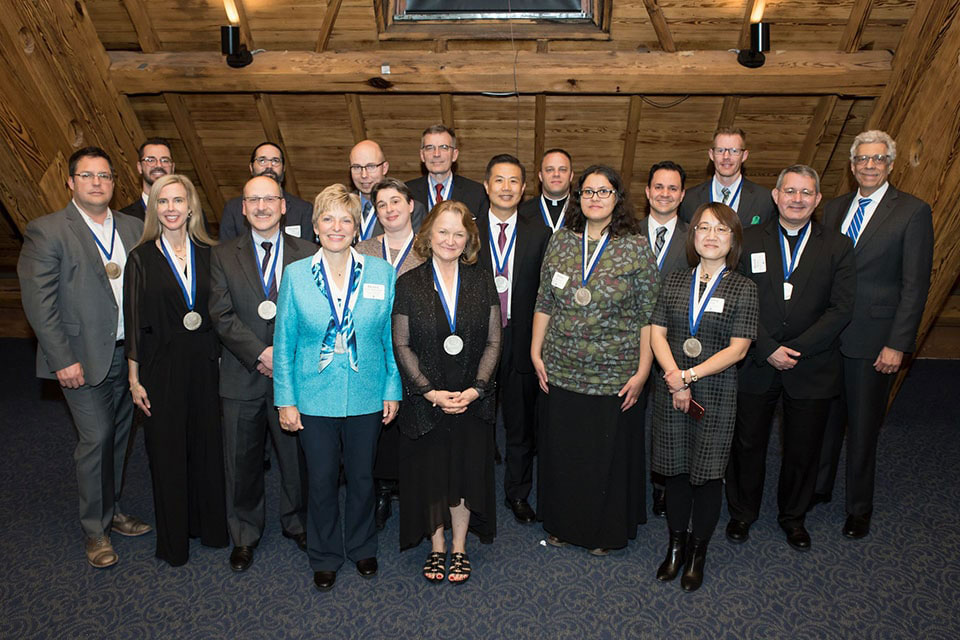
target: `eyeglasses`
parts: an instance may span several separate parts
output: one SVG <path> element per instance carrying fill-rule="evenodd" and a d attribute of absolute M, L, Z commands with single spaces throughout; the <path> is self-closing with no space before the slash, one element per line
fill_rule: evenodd
<path fill-rule="evenodd" d="M 172 159 L 169 157 L 163 157 L 157 158 L 152 156 L 149 156 L 141 158 L 141 162 L 148 165 L 154 165 L 159 163 L 161 165 L 167 166 L 172 164 Z"/>
<path fill-rule="evenodd" d="M 744 149 L 732 147 L 730 148 L 719 147 L 715 147 L 712 149 L 715 155 L 721 156 L 727 153 L 734 157 L 738 157 L 743 153 Z"/>
<path fill-rule="evenodd" d="M 613 190 L 605 188 L 596 189 L 586 188 L 579 191 L 579 196 L 583 199 L 592 199 L 595 195 L 601 199 L 607 199 L 612 195 L 617 193 Z"/>
<path fill-rule="evenodd" d="M 111 182 L 114 178 L 113 174 L 106 172 L 97 172 L 97 173 L 85 171 L 78 173 L 72 175 L 84 182 L 91 182 L 95 177 L 104 182 Z"/>
<path fill-rule="evenodd" d="M 871 159 L 876 165 L 882 166 L 887 164 L 890 160 L 890 156 L 885 154 L 876 154 L 874 155 L 857 155 L 853 157 L 853 163 L 857 166 L 864 166 L 868 164 Z"/>
<path fill-rule="evenodd" d="M 724 225 L 719 225 L 713 226 L 706 223 L 700 223 L 695 228 L 696 232 L 704 235 L 708 235 L 712 232 L 714 232 L 719 236 L 724 236 L 731 233 L 731 229 Z"/>
<path fill-rule="evenodd" d="M 364 171 L 371 173 L 383 165 L 387 161 L 382 161 L 378 163 L 370 163 L 363 165 L 355 164 L 351 164 L 350 167 L 351 172 L 356 173 L 361 173 Z"/>
<path fill-rule="evenodd" d="M 454 150 L 456 147 L 450 145 L 444 144 L 439 145 L 422 145 L 420 149 L 428 153 L 432 153 L 439 149 L 442 152 L 446 152 Z"/>
<path fill-rule="evenodd" d="M 270 158 L 262 156 L 256 158 L 255 162 L 258 166 L 263 167 L 267 166 L 269 164 L 275 167 L 282 165 L 283 161 L 280 157 L 272 157 Z"/>
<path fill-rule="evenodd" d="M 258 206 L 261 200 L 265 205 L 275 205 L 281 198 L 281 196 L 273 195 L 268 195 L 264 196 L 245 196 L 242 198 L 245 204 L 252 206 Z"/>
<path fill-rule="evenodd" d="M 811 198 L 815 196 L 816 192 L 812 190 L 804 188 L 805 189 L 798 189 L 791 187 L 787 187 L 789 188 L 780 189 L 779 192 L 791 198 L 799 193 L 803 198 Z"/>

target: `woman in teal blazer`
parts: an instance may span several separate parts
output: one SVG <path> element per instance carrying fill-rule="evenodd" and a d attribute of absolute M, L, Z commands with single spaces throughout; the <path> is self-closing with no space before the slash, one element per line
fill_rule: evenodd
<path fill-rule="evenodd" d="M 394 300 L 395 272 L 385 260 L 356 253 L 351 247 L 360 226 L 360 199 L 338 183 L 325 189 L 315 200 L 313 222 L 322 247 L 312 258 L 292 263 L 284 271 L 277 303 L 273 358 L 274 392 L 282 428 L 298 432 L 306 459 L 308 480 L 307 550 L 316 587 L 324 592 L 332 588 L 345 557 L 353 560 L 362 577 L 373 577 L 377 571 L 377 533 L 374 522 L 374 489 L 372 472 L 380 426 L 394 419 L 403 390 L 392 350 L 391 313 Z M 338 500 L 338 478 L 341 463 L 346 477 L 345 536 L 341 536 Z"/>

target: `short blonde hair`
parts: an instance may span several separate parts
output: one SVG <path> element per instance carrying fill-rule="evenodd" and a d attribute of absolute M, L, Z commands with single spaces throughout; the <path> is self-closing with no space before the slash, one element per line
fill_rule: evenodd
<path fill-rule="evenodd" d="M 459 214 L 461 221 L 467 232 L 468 238 L 460 261 L 467 265 L 476 264 L 480 247 L 479 230 L 468 207 L 463 203 L 452 200 L 445 200 L 436 204 L 423 221 L 420 230 L 416 236 L 413 249 L 422 259 L 427 260 L 432 258 L 431 238 L 432 234 L 432 228 L 439 216 L 448 211 Z"/>
<path fill-rule="evenodd" d="M 181 184 L 186 191 L 188 206 L 187 232 L 191 239 L 196 243 L 212 247 L 218 243 L 210 237 L 205 228 L 203 218 L 203 213 L 198 193 L 195 187 L 187 176 L 180 174 L 168 174 L 156 180 L 152 186 L 148 198 L 144 222 L 144 229 L 139 244 L 155 241 L 159 238 L 162 232 L 162 226 L 159 221 L 157 200 L 161 191 L 170 184 Z"/>
<path fill-rule="evenodd" d="M 359 196 L 351 191 L 343 184 L 337 183 L 327 187 L 320 192 L 315 199 L 312 217 L 312 222 L 315 228 L 321 214 L 328 211 L 339 208 L 350 214 L 355 226 L 355 233 L 359 233 L 361 224 L 361 200 Z"/>

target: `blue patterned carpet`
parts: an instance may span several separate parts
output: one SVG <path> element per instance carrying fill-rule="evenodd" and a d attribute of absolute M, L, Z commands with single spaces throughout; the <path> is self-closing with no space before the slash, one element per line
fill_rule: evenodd
<path fill-rule="evenodd" d="M 121 562 L 110 570 L 96 571 L 86 565 L 77 518 L 72 453 L 75 437 L 60 391 L 32 378 L 33 346 L 25 340 L 0 340 L 6 363 L 1 373 L 0 436 L 5 444 L 0 459 L 0 638 L 572 638 L 897 638 L 954 639 L 960 637 L 960 485 L 957 472 L 960 444 L 956 414 L 944 399 L 960 384 L 960 363 L 924 361 L 916 364 L 888 419 L 880 449 L 878 494 L 873 531 L 865 541 L 848 541 L 839 534 L 843 519 L 842 500 L 817 508 L 806 521 L 814 542 L 812 552 L 801 554 L 789 549 L 775 521 L 776 440 L 772 443 L 764 512 L 746 545 L 730 545 L 719 530 L 709 551 L 704 586 L 694 594 L 683 593 L 677 582 L 661 584 L 653 576 L 667 542 L 665 522 L 652 517 L 628 548 L 599 559 L 581 550 L 546 547 L 542 528 L 518 526 L 501 504 L 499 535 L 492 546 L 469 542 L 475 573 L 466 586 L 429 585 L 418 574 L 428 546 L 399 554 L 395 516 L 380 537 L 380 576 L 363 581 L 349 564 L 342 569 L 332 593 L 316 593 L 305 556 L 283 537 L 273 514 L 251 570 L 236 576 L 227 566 L 229 551 L 193 546 L 189 565 L 174 569 L 153 559 L 154 535 L 131 539 L 113 536 Z M 125 494 L 128 510 L 152 521 L 150 485 L 142 438 L 139 434 Z M 269 474 L 269 506 L 276 507 L 276 470 Z"/>

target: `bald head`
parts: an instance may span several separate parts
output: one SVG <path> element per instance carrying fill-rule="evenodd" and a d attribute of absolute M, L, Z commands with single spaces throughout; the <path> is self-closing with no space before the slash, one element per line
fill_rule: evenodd
<path fill-rule="evenodd" d="M 349 157 L 351 178 L 355 187 L 365 198 L 369 199 L 371 189 L 387 175 L 389 168 L 389 164 L 386 160 L 380 145 L 371 140 L 365 140 L 356 144 L 351 150 Z"/>

